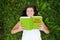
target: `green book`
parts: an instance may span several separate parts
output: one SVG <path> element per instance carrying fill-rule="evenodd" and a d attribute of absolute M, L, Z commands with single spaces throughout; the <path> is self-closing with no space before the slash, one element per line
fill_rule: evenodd
<path fill-rule="evenodd" d="M 39 27 L 42 23 L 42 16 L 38 16 L 28 17 L 23 16 L 25 17 L 20 17 L 20 22 L 22 26 L 23 27 L 27 30 L 35 29 Z"/>

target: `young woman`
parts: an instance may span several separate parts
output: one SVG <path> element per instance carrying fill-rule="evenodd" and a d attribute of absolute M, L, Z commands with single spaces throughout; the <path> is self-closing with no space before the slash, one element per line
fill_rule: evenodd
<path fill-rule="evenodd" d="M 41 35 L 40 31 L 42 31 L 46 33 L 47 34 L 49 34 L 49 31 L 47 27 L 43 21 L 42 25 L 35 29 L 30 30 L 26 30 L 23 28 L 22 27 L 20 21 L 17 22 L 17 23 L 11 31 L 11 34 L 15 34 L 15 33 L 23 31 L 22 38 L 22 40 L 43 40 L 41 39 Z M 33 16 L 38 16 L 38 13 L 36 9 L 36 6 L 30 6 L 26 7 L 26 9 L 22 12 L 24 12 L 22 16 L 32 17 Z"/>

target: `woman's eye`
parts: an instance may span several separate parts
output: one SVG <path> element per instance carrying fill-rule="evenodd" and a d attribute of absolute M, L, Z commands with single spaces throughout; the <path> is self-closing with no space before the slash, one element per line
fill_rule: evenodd
<path fill-rule="evenodd" d="M 27 12 L 29 12 L 28 10 Z"/>
<path fill-rule="evenodd" d="M 31 11 L 32 13 L 32 10 Z"/>
<path fill-rule="evenodd" d="M 33 10 L 30 11 L 33 12 Z"/>

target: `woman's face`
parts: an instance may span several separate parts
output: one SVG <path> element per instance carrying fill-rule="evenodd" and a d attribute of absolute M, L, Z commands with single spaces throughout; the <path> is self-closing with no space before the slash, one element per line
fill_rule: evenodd
<path fill-rule="evenodd" d="M 26 14 L 28 17 L 32 17 L 34 14 L 34 9 L 32 8 L 27 8 L 26 13 Z"/>

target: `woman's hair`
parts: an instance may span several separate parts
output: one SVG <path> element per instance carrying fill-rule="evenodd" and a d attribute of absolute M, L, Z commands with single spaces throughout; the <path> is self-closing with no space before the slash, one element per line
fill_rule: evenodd
<path fill-rule="evenodd" d="M 35 5 L 30 5 L 26 7 L 23 11 L 21 16 L 27 16 L 26 13 L 27 8 L 33 8 L 34 10 L 34 16 L 37 16 L 38 14 L 38 12 Z"/>

